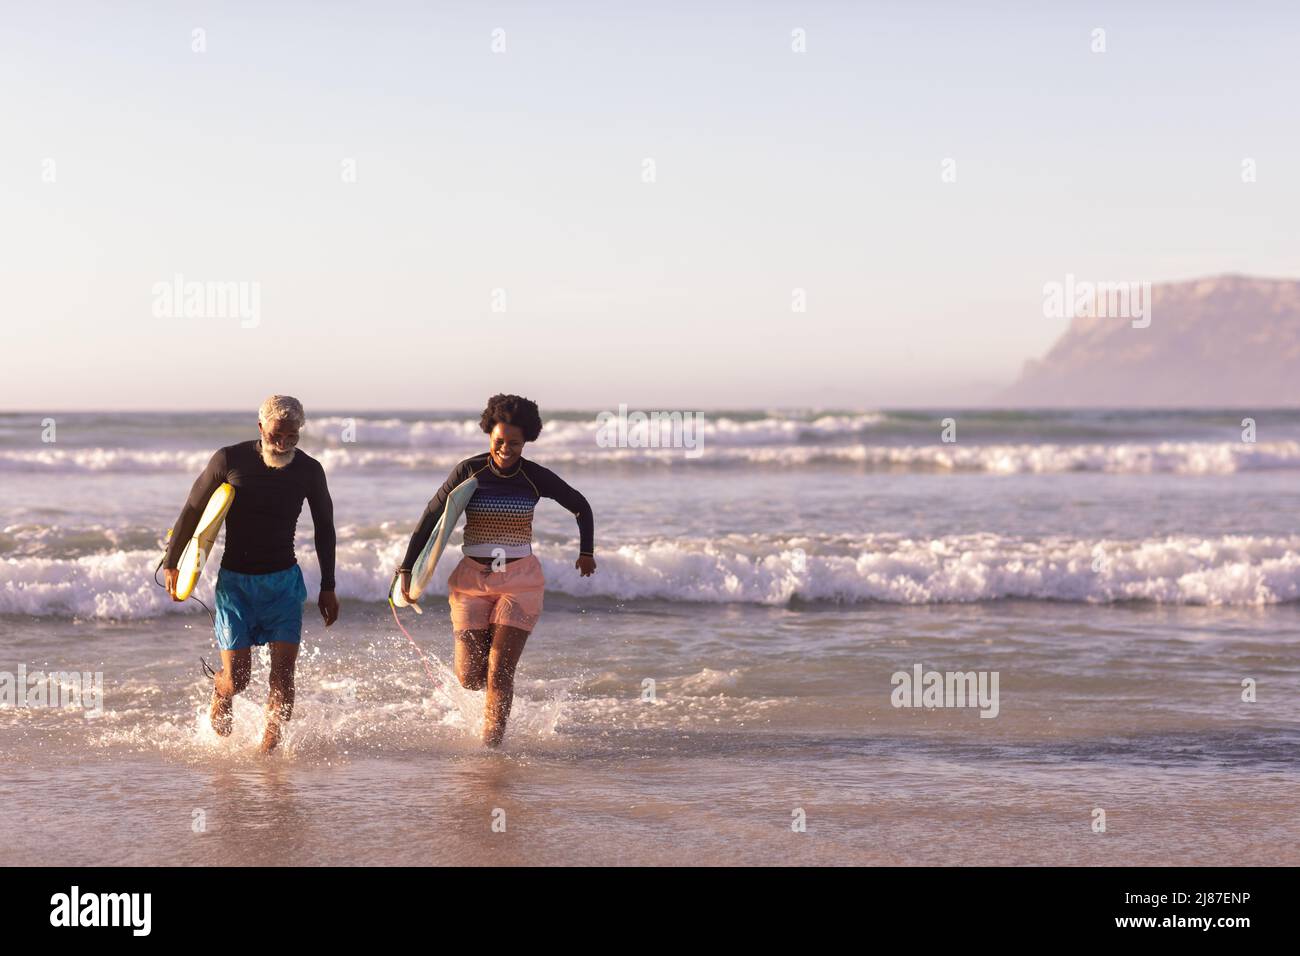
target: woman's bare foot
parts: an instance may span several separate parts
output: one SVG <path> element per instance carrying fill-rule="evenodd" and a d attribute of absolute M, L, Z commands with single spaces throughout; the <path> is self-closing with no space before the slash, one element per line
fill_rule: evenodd
<path fill-rule="evenodd" d="M 214 692 L 210 709 L 210 720 L 213 730 L 219 735 L 224 737 L 231 735 L 233 724 L 232 707 L 233 697 L 224 697 Z"/>
<path fill-rule="evenodd" d="M 278 722 L 272 721 L 267 724 L 261 744 L 258 751 L 263 754 L 268 754 L 275 750 L 281 739 L 281 727 Z"/>

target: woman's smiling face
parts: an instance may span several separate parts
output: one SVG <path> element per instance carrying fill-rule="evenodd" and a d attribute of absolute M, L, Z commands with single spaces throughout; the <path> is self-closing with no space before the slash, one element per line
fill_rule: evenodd
<path fill-rule="evenodd" d="M 521 458 L 525 442 L 522 429 L 517 426 L 496 422 L 490 435 L 490 455 L 497 468 L 504 470 L 511 470 Z"/>

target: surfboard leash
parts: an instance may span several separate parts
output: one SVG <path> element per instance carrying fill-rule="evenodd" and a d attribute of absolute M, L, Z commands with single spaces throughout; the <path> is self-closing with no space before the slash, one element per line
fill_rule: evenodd
<path fill-rule="evenodd" d="M 187 600 L 193 600 L 200 604 L 208 614 L 215 632 L 215 615 L 211 608 L 204 602 L 192 593 Z M 158 573 L 167 558 L 165 553 L 152 573 L 156 585 L 166 591 L 166 587 L 158 578 Z M 204 674 L 210 679 L 215 679 L 216 673 L 203 657 L 199 658 Z"/>
<path fill-rule="evenodd" d="M 415 649 L 429 678 L 435 685 L 440 683 L 437 679 L 429 665 L 427 658 L 409 633 L 401 623 L 396 611 L 396 607 L 390 598 L 388 602 L 398 627 Z"/>
<path fill-rule="evenodd" d="M 212 624 L 215 630 L 215 615 L 211 608 L 204 602 L 192 593 L 186 600 L 192 600 L 201 605 L 209 615 Z M 164 590 L 166 590 L 166 586 L 158 580 L 158 573 L 166 559 L 165 555 L 160 560 L 153 574 L 154 580 L 157 585 Z"/>
<path fill-rule="evenodd" d="M 441 686 L 441 681 L 437 678 L 432 670 L 424 653 L 407 630 L 402 624 L 396 610 L 396 606 L 392 600 L 390 591 L 388 602 L 396 624 L 417 652 L 428 677 L 434 686 Z"/>

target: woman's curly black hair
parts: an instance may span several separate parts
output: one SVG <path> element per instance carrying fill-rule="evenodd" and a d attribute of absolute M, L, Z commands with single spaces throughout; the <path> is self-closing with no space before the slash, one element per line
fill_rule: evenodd
<path fill-rule="evenodd" d="M 527 443 L 537 439 L 543 426 L 539 408 L 535 402 L 517 395 L 498 394 L 491 397 L 481 416 L 480 427 L 486 433 L 490 434 L 497 423 L 519 426 Z"/>

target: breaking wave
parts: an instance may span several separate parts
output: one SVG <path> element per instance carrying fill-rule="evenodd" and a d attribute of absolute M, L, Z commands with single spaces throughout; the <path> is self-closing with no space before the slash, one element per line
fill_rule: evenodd
<path fill-rule="evenodd" d="M 775 606 L 806 602 L 929 604 L 1023 599 L 1103 604 L 1134 601 L 1198 605 L 1266 605 L 1300 600 L 1300 536 L 1171 536 L 1130 541 L 1060 537 L 1032 540 L 990 534 L 950 535 L 928 540 L 881 534 L 852 537 L 811 536 L 784 538 L 756 535 L 704 539 L 676 538 L 624 545 L 599 552 L 599 574 L 584 580 L 573 566 L 573 548 L 552 544 L 536 546 L 550 592 L 603 601 L 669 601 L 707 604 L 738 603 Z M 88 554 L 73 558 L 23 556 L 0 561 L 0 613 L 109 619 L 140 619 L 171 613 L 193 613 L 193 607 L 172 603 L 152 580 L 159 551 L 143 549 Z M 405 547 L 404 535 L 389 541 L 341 540 L 337 565 L 338 593 L 343 600 L 384 601 L 391 575 Z M 424 602 L 442 613 L 447 578 L 456 560 L 442 561 Z M 301 560 L 312 594 L 318 581 L 314 555 L 304 548 Z M 197 595 L 208 602 L 216 575 L 210 571 L 200 583 Z"/>

